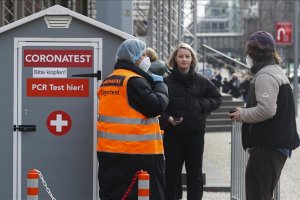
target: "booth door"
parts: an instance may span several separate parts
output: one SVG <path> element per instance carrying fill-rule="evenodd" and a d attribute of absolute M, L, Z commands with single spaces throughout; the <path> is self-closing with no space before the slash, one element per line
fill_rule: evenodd
<path fill-rule="evenodd" d="M 19 137 L 18 144 L 19 148 L 18 157 L 18 182 L 20 190 L 18 192 L 18 199 L 26 199 L 27 183 L 27 174 L 29 170 L 36 169 L 40 171 L 51 192 L 56 199 L 73 200 L 92 199 L 96 199 L 97 162 L 95 153 L 97 100 L 96 96 L 97 84 L 97 80 L 93 78 L 72 76 L 80 74 L 92 74 L 96 72 L 100 63 L 99 58 L 99 42 L 91 43 L 72 41 L 67 43 L 63 42 L 43 42 L 21 42 L 18 51 L 18 117 L 16 129 Z M 39 183 L 39 199 L 45 199 L 49 198 L 49 194 L 44 187 L 40 178 Z"/>

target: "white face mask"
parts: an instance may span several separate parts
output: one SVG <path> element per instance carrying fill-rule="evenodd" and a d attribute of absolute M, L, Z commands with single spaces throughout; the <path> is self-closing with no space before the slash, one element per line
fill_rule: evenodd
<path fill-rule="evenodd" d="M 246 58 L 246 65 L 250 68 L 252 68 L 253 64 L 253 60 L 251 59 L 249 55 L 247 55 Z"/>
<path fill-rule="evenodd" d="M 146 72 L 148 71 L 151 65 L 151 61 L 150 61 L 149 57 L 146 57 L 140 62 L 139 67 L 139 68 Z"/>

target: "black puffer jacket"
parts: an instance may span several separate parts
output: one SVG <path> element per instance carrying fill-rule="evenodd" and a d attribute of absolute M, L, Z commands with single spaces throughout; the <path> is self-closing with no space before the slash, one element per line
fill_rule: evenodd
<path fill-rule="evenodd" d="M 206 116 L 211 112 L 219 107 L 221 103 L 221 95 L 219 91 L 211 81 L 210 81 L 204 76 L 198 73 L 194 72 L 193 67 L 188 74 L 182 74 L 175 65 L 172 72 L 169 76 L 164 79 L 164 81 L 168 87 L 169 95 L 169 105 L 166 111 L 162 114 L 161 119 L 161 126 L 166 132 L 170 132 L 174 133 L 179 132 L 198 132 L 204 134 L 205 130 L 206 122 Z M 174 126 L 167 121 L 170 115 L 174 117 L 183 117 L 183 123 Z"/>

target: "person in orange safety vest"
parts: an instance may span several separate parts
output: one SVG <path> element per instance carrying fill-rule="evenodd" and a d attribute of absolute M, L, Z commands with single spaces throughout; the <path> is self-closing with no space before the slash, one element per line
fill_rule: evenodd
<path fill-rule="evenodd" d="M 149 59 L 146 55 L 146 47 L 145 43 L 137 39 L 127 39 L 119 47 L 116 54 L 117 61 L 114 67 L 113 73 L 104 79 L 97 93 L 99 100 L 98 109 L 97 136 L 98 140 L 97 149 L 97 153 L 99 164 L 99 170 L 98 177 L 100 189 L 99 194 L 101 200 L 114 200 L 121 199 L 131 183 L 131 181 L 137 171 L 144 170 L 150 174 L 150 200 L 164 200 L 164 171 L 165 167 L 164 162 L 162 134 L 159 124 L 158 116 L 167 108 L 169 100 L 167 87 L 163 82 L 163 77 L 156 75 L 147 73 L 151 63 Z M 135 185 L 129 194 L 127 199 L 137 199 L 137 186 Z"/>

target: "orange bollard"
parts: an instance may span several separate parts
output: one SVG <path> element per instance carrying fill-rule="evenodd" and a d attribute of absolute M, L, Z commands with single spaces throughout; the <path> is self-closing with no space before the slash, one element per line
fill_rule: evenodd
<path fill-rule="evenodd" d="M 149 200 L 150 191 L 149 187 L 150 175 L 146 172 L 148 171 L 142 171 L 138 176 L 138 200 Z"/>
<path fill-rule="evenodd" d="M 38 182 L 39 176 L 37 171 L 32 169 L 33 170 L 29 170 L 27 174 L 27 200 L 38 200 L 38 192 L 39 194 Z"/>

